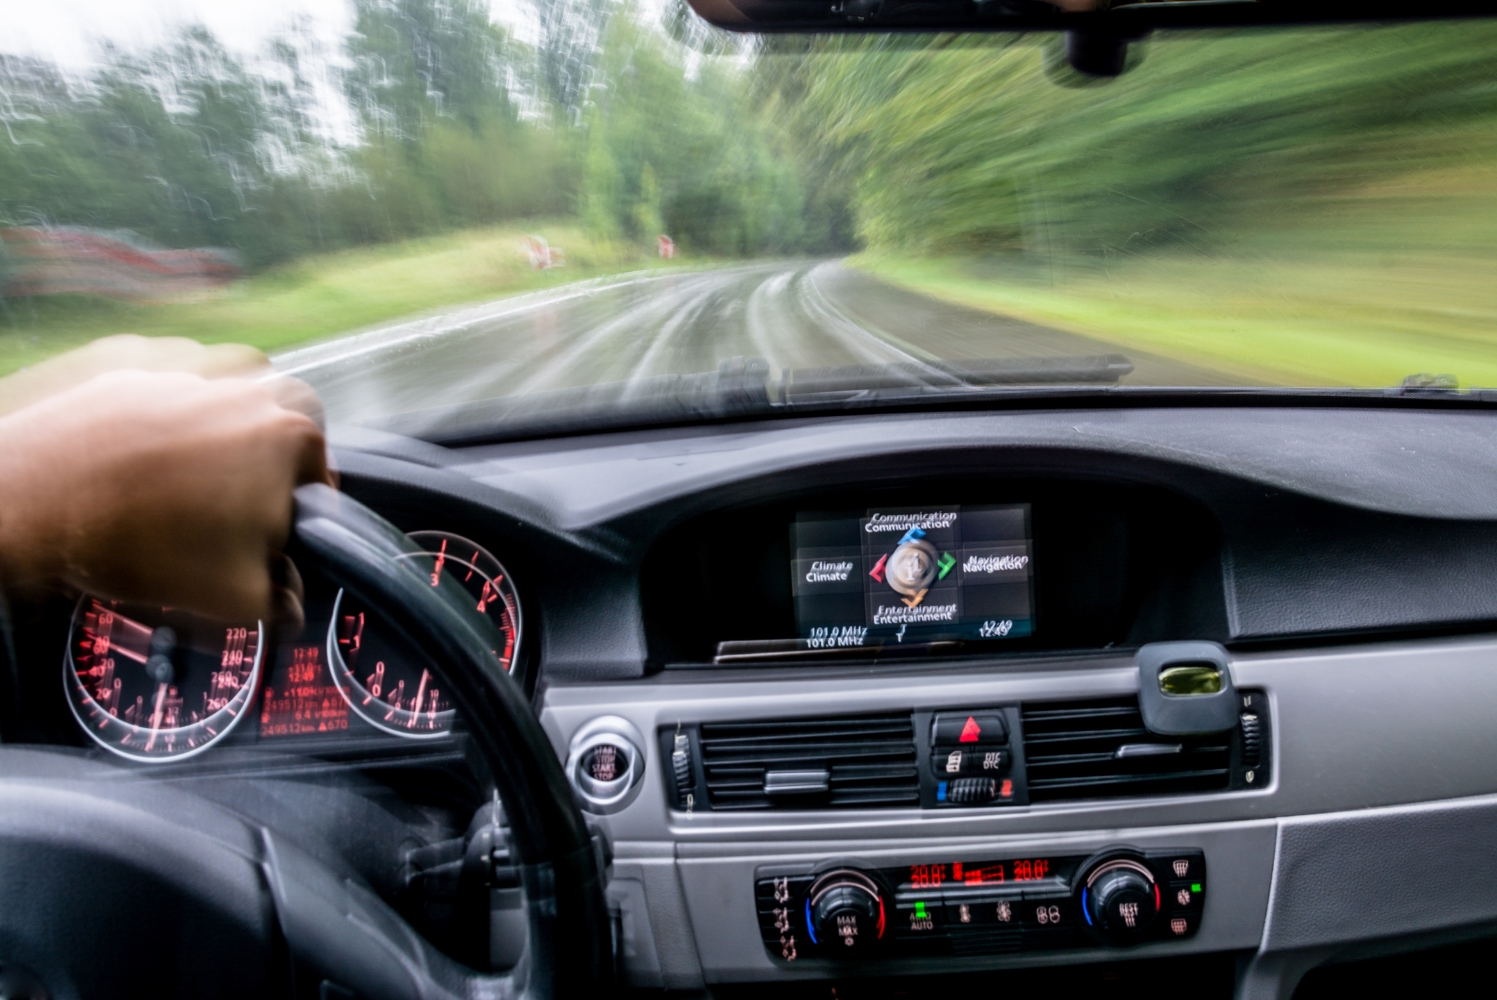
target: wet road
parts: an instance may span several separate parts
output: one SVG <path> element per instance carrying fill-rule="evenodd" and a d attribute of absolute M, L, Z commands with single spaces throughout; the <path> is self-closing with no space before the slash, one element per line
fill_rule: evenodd
<path fill-rule="evenodd" d="M 833 261 L 779 261 L 695 272 L 649 273 L 586 282 L 412 320 L 282 354 L 275 359 L 278 369 L 308 381 L 319 391 L 334 422 L 374 423 L 393 415 L 490 399 L 601 383 L 632 382 L 651 376 L 714 371 L 722 359 L 738 356 L 767 358 L 770 371 L 831 366 L 996 358 L 1052 358 L 1124 353 L 1135 367 L 1126 384 L 1222 385 L 1224 377 L 1208 370 L 1119 348 L 1102 341 L 938 301 L 893 287 Z"/>

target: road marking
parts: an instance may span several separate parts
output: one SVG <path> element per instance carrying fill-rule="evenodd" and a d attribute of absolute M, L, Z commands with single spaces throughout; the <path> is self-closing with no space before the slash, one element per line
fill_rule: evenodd
<path fill-rule="evenodd" d="M 555 289 L 504 298 L 459 311 L 424 317 L 349 335 L 276 355 L 277 375 L 295 375 L 422 340 L 445 336 L 478 324 L 505 319 L 532 311 L 642 283 L 699 274 L 717 274 L 748 269 L 738 267 L 703 271 L 680 269 L 633 272 L 606 279 L 591 279 L 576 284 L 590 287 L 562 286 L 573 290 L 560 295 Z M 347 348 L 320 358 L 315 355 L 345 344 Z M 297 359 L 311 355 L 309 360 L 299 363 Z M 401 336 L 391 336 L 404 330 L 411 331 Z"/>

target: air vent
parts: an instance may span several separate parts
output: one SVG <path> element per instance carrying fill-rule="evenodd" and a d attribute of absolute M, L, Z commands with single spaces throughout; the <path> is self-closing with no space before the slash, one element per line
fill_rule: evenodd
<path fill-rule="evenodd" d="M 1030 800 L 1035 802 L 1076 799 L 1191 793 L 1227 789 L 1230 780 L 1231 742 L 1227 733 L 1203 737 L 1159 737 L 1145 730 L 1136 697 L 1057 703 L 1025 704 L 1022 709 L 1024 741 Z"/>
<path fill-rule="evenodd" d="M 869 716 L 704 724 L 699 728 L 700 750 L 710 808 L 717 810 L 839 808 L 871 808 L 919 805 L 918 769 L 910 714 L 904 713 Z"/>

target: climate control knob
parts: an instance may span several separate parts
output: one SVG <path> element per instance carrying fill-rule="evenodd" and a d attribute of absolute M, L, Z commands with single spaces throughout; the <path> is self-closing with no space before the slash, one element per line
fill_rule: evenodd
<path fill-rule="evenodd" d="M 813 883 L 806 897 L 807 922 L 814 942 L 826 952 L 835 955 L 850 955 L 871 950 L 883 936 L 886 925 L 884 900 L 878 885 L 870 878 L 857 870 L 845 869 L 825 873 Z"/>
<path fill-rule="evenodd" d="M 1160 891 L 1151 870 L 1141 859 L 1128 856 L 1113 856 L 1100 862 L 1088 872 L 1082 884 L 1081 899 L 1084 920 L 1093 931 L 1112 943 L 1127 943 L 1147 937 L 1160 908 Z"/>

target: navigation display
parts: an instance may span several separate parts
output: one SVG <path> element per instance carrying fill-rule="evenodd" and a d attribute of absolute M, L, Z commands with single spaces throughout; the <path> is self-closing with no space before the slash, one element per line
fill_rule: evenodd
<path fill-rule="evenodd" d="M 862 512 L 799 513 L 791 528 L 792 586 L 798 632 L 809 649 L 881 645 L 942 640 L 984 640 L 1017 638 L 1033 634 L 1033 570 L 1029 504 L 1002 506 L 943 506 L 872 508 Z"/>

